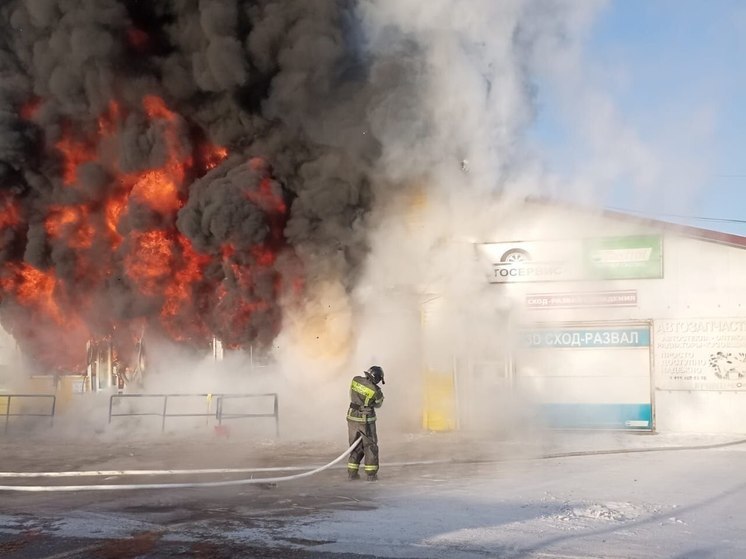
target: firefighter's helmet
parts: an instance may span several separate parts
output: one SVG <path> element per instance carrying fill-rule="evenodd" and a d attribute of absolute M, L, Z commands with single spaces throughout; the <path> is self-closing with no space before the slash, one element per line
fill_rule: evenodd
<path fill-rule="evenodd" d="M 385 384 L 384 375 L 384 371 L 380 366 L 374 365 L 369 368 L 366 372 L 367 375 L 375 385 L 379 383 Z"/>

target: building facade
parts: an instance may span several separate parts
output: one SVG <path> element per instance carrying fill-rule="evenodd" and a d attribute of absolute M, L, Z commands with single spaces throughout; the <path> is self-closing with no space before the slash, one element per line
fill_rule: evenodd
<path fill-rule="evenodd" d="M 492 405 L 485 395 L 498 392 L 512 395 L 504 401 L 507 407 L 521 401 L 537 420 L 551 427 L 574 428 L 737 433 L 746 432 L 746 238 L 702 229 L 642 219 L 615 212 L 593 212 L 533 201 L 495 227 L 494 240 L 475 243 L 476 257 L 490 284 L 487 295 L 507 302 L 505 312 L 494 327 L 494 340 L 475 353 L 454 349 L 454 390 L 460 424 L 466 427 L 484 420 L 483 411 Z"/>

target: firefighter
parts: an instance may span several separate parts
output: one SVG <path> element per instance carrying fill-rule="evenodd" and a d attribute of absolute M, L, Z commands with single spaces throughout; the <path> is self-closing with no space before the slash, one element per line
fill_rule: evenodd
<path fill-rule="evenodd" d="M 376 409 L 381 407 L 385 396 L 377 384 L 385 384 L 383 370 L 380 366 L 374 365 L 364 372 L 364 376 L 355 376 L 352 380 L 350 390 L 350 405 L 347 416 L 349 442 L 350 446 L 359 438 L 363 440 L 350 453 L 347 466 L 348 472 L 348 479 L 353 480 L 361 479 L 358 472 L 361 460 L 365 456 L 365 464 L 364 469 L 368 481 L 377 481 L 377 473 L 379 469 L 379 453 L 376 429 Z"/>

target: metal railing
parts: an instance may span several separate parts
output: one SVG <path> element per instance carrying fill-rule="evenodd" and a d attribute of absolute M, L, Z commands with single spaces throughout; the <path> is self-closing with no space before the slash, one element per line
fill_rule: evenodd
<path fill-rule="evenodd" d="M 213 418 L 217 421 L 218 425 L 222 425 L 224 420 L 270 417 L 274 418 L 276 435 L 279 435 L 279 414 L 278 395 L 274 393 L 266 393 L 264 394 L 115 394 L 110 397 L 108 421 L 110 425 L 113 417 L 129 417 L 140 416 L 161 417 L 161 432 L 165 431 L 166 419 L 171 418 Z M 224 401 L 229 400 L 267 398 L 273 398 L 272 413 L 229 413 L 225 411 Z M 114 401 L 133 398 L 163 399 L 162 405 L 159 412 L 134 412 L 114 413 Z M 208 412 L 198 412 L 180 413 L 168 412 L 169 401 L 187 398 L 205 398 L 208 402 Z M 215 411 L 209 411 L 212 401 L 216 401 Z"/>
<path fill-rule="evenodd" d="M 275 421 L 275 434 L 279 436 L 279 408 L 278 395 L 275 393 L 267 393 L 263 394 L 253 394 L 249 395 L 233 394 L 224 394 L 220 395 L 217 401 L 216 411 L 216 415 L 219 425 L 222 425 L 223 420 L 264 417 L 273 417 Z M 242 398 L 263 398 L 266 397 L 273 397 L 273 409 L 272 413 L 226 413 L 224 409 L 224 404 L 226 400 L 234 400 Z"/>
<path fill-rule="evenodd" d="M 53 425 L 56 406 L 56 396 L 52 395 L 24 394 L 0 394 L 0 400 L 5 399 L 6 406 L 4 415 L 5 421 L 4 432 L 7 433 L 11 417 L 46 417 L 50 418 L 50 426 Z M 11 413 L 11 404 L 14 399 L 46 399 L 51 400 L 51 408 L 49 413 L 35 413 L 23 411 Z"/>

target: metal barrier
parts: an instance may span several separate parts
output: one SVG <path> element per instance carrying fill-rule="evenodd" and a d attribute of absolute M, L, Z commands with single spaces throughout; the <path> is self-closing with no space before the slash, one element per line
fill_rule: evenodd
<path fill-rule="evenodd" d="M 7 433 L 10 419 L 12 417 L 50 417 L 50 426 L 53 425 L 56 406 L 56 396 L 52 395 L 22 394 L 0 394 L 0 399 L 6 399 L 5 418 L 4 432 Z M 31 413 L 27 412 L 11 413 L 11 404 L 14 399 L 51 399 L 51 409 L 49 413 Z"/>
<path fill-rule="evenodd" d="M 268 393 L 264 394 L 249 395 L 231 394 L 224 394 L 219 396 L 217 403 L 216 416 L 220 426 L 224 419 L 236 419 L 258 417 L 274 417 L 275 421 L 275 434 L 279 437 L 279 410 L 278 395 L 275 393 Z M 251 398 L 254 397 L 273 397 L 273 409 L 272 413 L 253 413 L 249 414 L 227 413 L 224 410 L 224 402 L 227 400 L 243 398 Z"/>
<path fill-rule="evenodd" d="M 198 417 L 215 418 L 220 426 L 224 420 L 247 418 L 273 417 L 275 421 L 275 433 L 279 436 L 279 416 L 278 395 L 274 392 L 264 394 L 113 394 L 110 398 L 108 423 L 112 423 L 112 417 L 142 416 L 161 417 L 161 431 L 165 431 L 166 418 L 185 417 Z M 273 397 L 273 413 L 225 413 L 224 408 L 224 401 L 228 399 L 251 399 Z M 129 398 L 163 398 L 163 404 L 160 412 L 138 412 L 114 413 L 114 401 Z M 207 402 L 216 401 L 215 411 L 203 413 L 169 413 L 168 409 L 169 399 L 190 398 L 201 398 L 209 400 Z"/>

